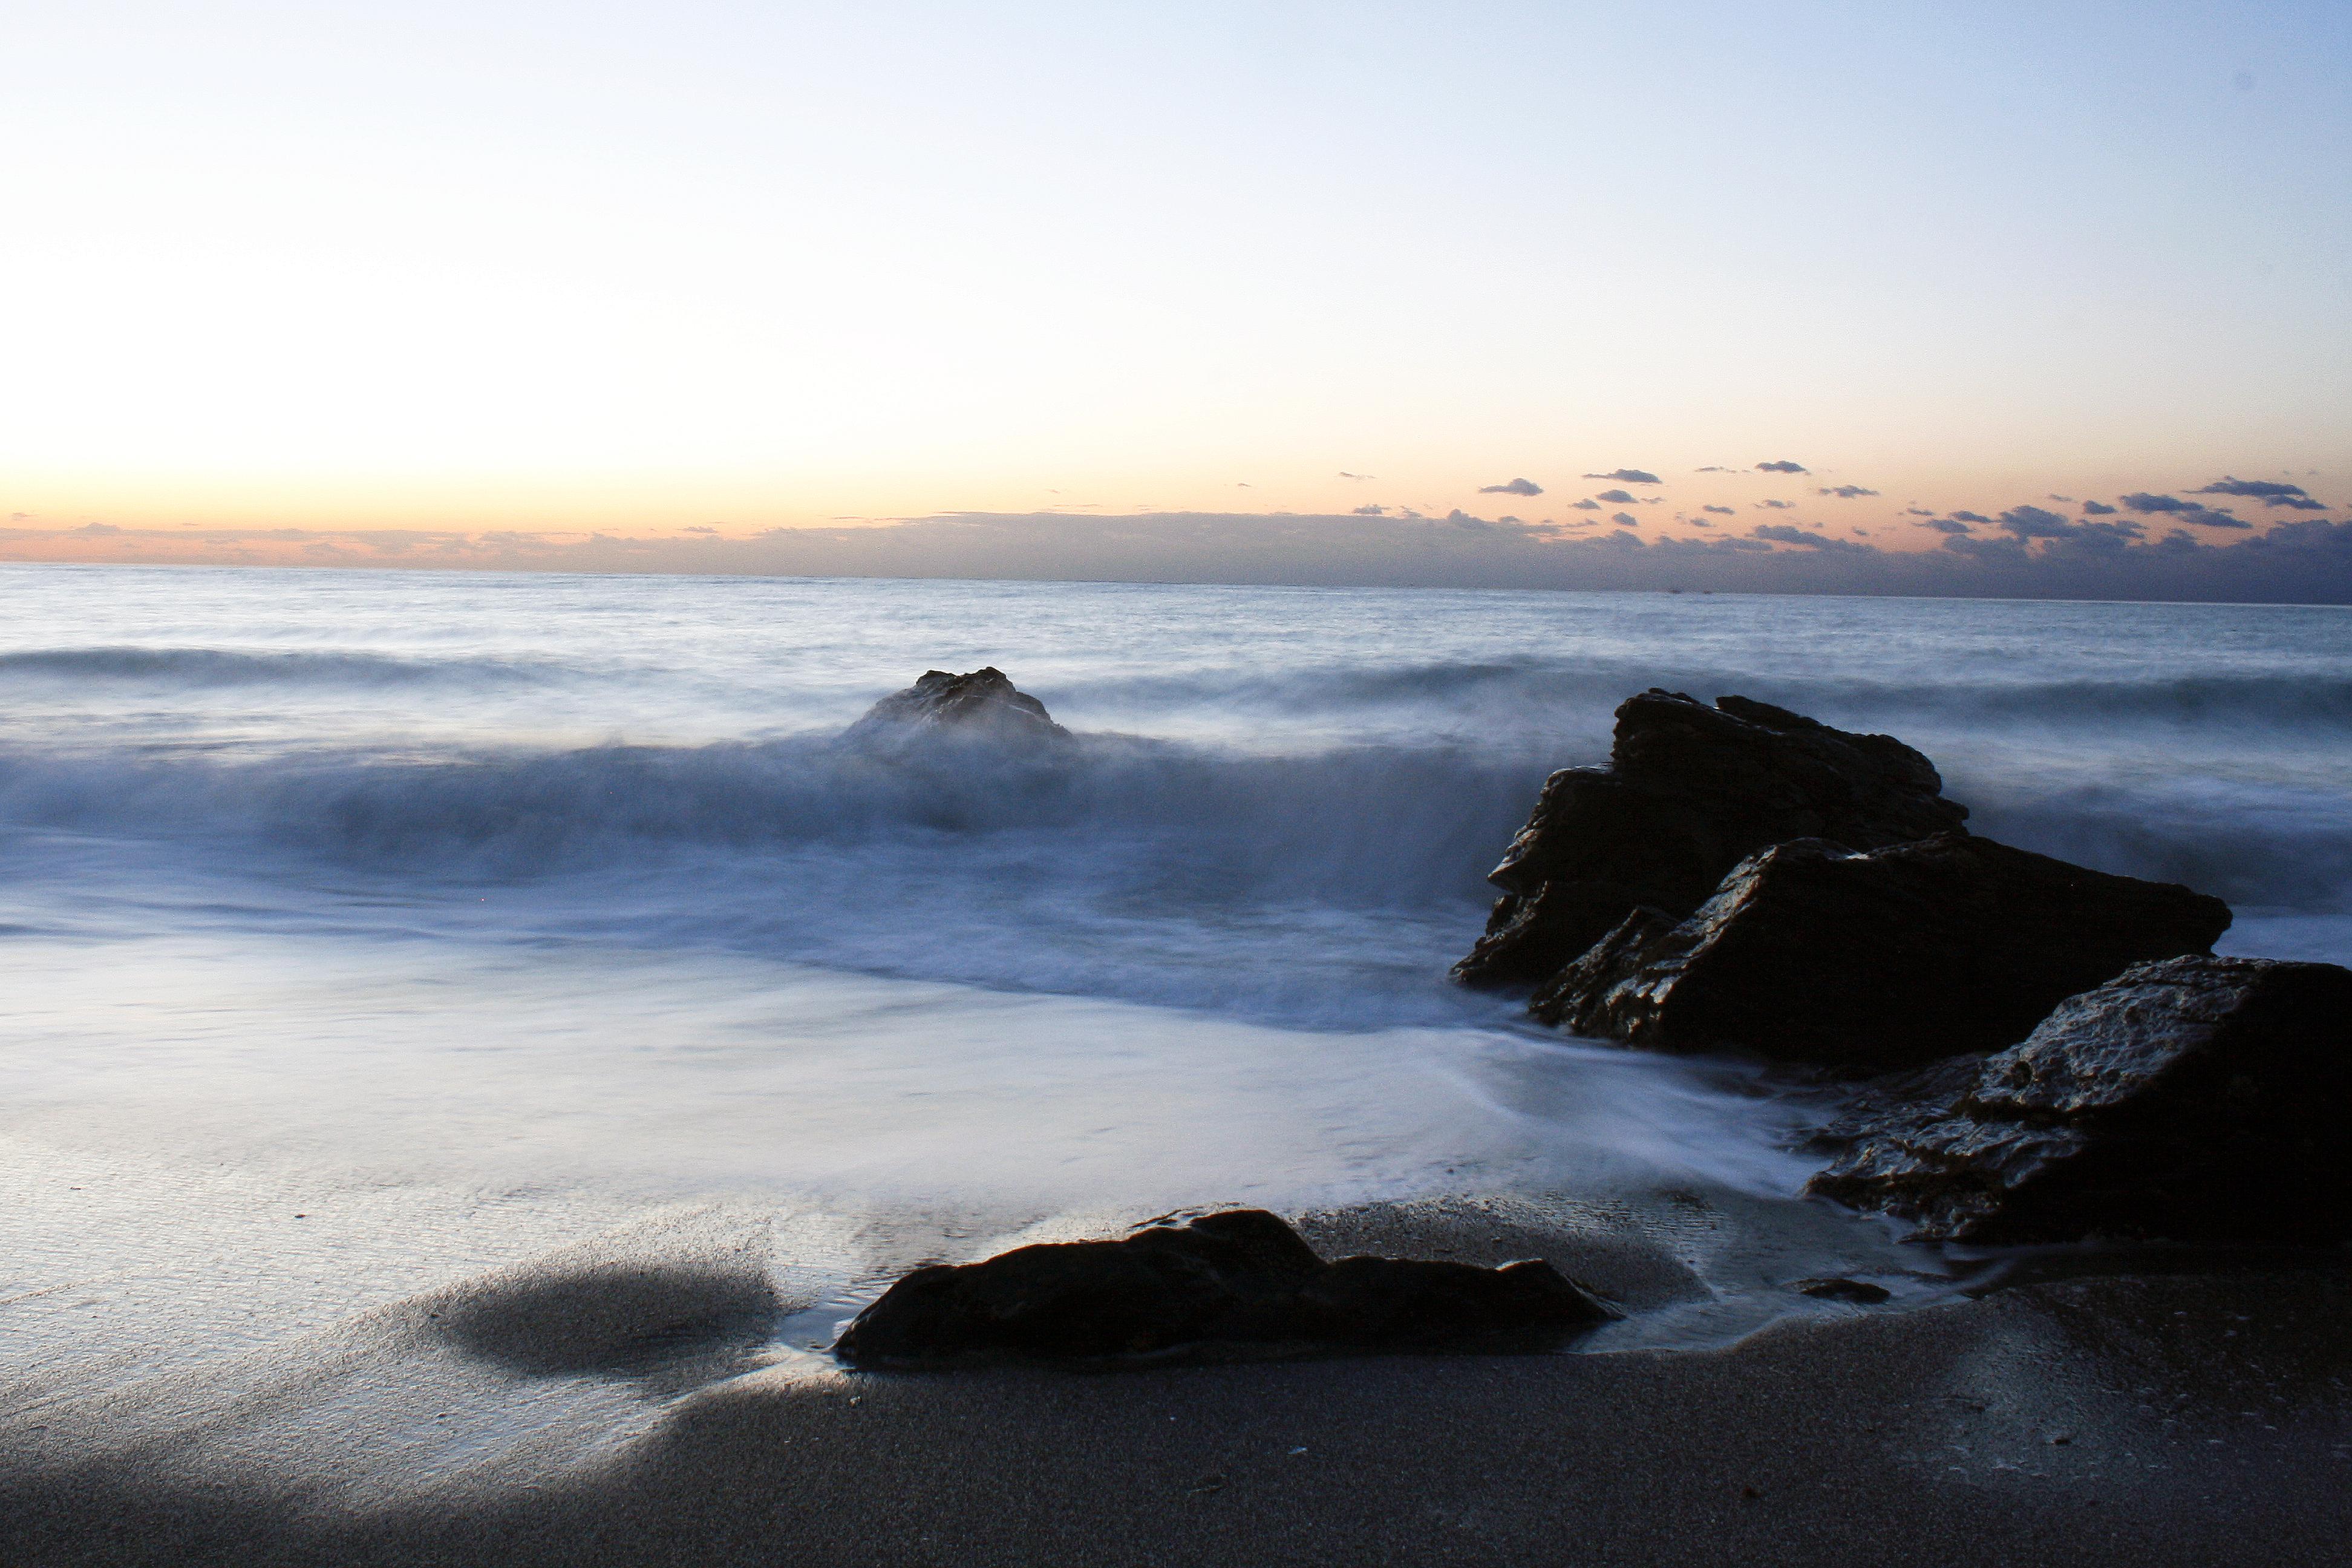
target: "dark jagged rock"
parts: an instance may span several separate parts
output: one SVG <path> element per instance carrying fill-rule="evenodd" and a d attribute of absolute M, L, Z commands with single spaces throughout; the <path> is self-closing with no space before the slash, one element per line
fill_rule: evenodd
<path fill-rule="evenodd" d="M 1653 689 L 1619 706 L 1610 765 L 1561 770 L 1548 779 L 1531 816 L 1488 879 L 1505 890 L 1477 946 L 1453 970 L 1456 978 L 1475 984 L 1540 981 L 1554 973 L 1642 906 L 1679 918 L 1697 908 L 1740 859 L 1773 844 L 1817 836 L 1865 850 L 1962 829 L 1967 808 L 1940 795 L 1941 780 L 1926 756 L 1889 736 L 1845 732 L 1768 703 L 1726 695 L 1712 709 L 1685 695 Z"/>
<path fill-rule="evenodd" d="M 1069 732 L 1053 720 L 1040 700 L 1018 690 L 1002 671 L 991 667 L 961 675 L 940 670 L 927 671 L 913 685 L 879 700 L 845 733 L 852 738 L 877 739 L 928 730 L 948 730 L 961 734 L 1018 740 L 1067 739 Z"/>
<path fill-rule="evenodd" d="M 1214 1346 L 1300 1347 L 1385 1350 L 1551 1345 L 1616 1315 L 1540 1259 L 1486 1268 L 1467 1264 L 1360 1257 L 1326 1263 L 1284 1220 L 1260 1210 L 1227 1210 L 1154 1220 L 1121 1239 L 1026 1246 L 976 1264 L 924 1268 L 904 1277 L 851 1323 L 835 1348 L 848 1360 L 866 1364 L 927 1364 L 993 1358 L 1095 1359 L 1156 1355 Z"/>
<path fill-rule="evenodd" d="M 1916 1238 L 1994 1243 L 2072 1241 L 2095 1236 L 2200 1241 L 2328 1242 L 2352 1238 L 2352 1149 L 2344 1123 L 2352 1098 L 2352 972 L 2335 965 L 2235 958 L 2184 957 L 2135 966 L 2115 980 L 2063 1002 L 2021 1044 L 1983 1059 L 1964 1059 L 1864 1100 L 1816 1137 L 1816 1146 L 1839 1152 L 1809 1191 L 1914 1223 Z"/>
<path fill-rule="evenodd" d="M 2227 904 L 2185 888 L 2106 874 L 1962 833 L 1861 853 L 1815 838 L 1782 844 L 1742 861 L 1702 907 L 1680 922 L 1657 910 L 1638 910 L 1534 996 L 1537 1016 L 1579 1033 L 1670 1050 L 1740 1047 L 1780 1059 L 1881 1070 L 1910 1067 L 1955 1053 L 1997 1049 L 2022 1038 L 2059 1001 L 2107 981 L 2136 962 L 2207 952 L 2231 921 Z"/>

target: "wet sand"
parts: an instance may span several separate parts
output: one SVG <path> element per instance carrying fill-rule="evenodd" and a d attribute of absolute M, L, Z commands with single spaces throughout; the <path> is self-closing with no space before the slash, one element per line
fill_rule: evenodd
<path fill-rule="evenodd" d="M 1013 1367 L 933 1374 L 855 1373 L 774 1346 L 777 1314 L 799 1309 L 762 1216 L 709 1211 L 665 1216 L 202 1363 L 18 1380 L 0 1402 L 0 1563 L 1835 1563 L 2340 1564 L 2352 1531 L 2352 1270 L 2325 1261 L 2287 1271 L 2072 1279 L 1910 1310 L 1819 1306 L 1720 1349 L 1328 1360 L 1082 1373 Z M 1667 1310 L 1698 1288 L 1671 1258 L 1626 1239 L 1536 1228 L 1522 1207 L 1465 1200 L 1305 1216 L 1302 1227 L 1328 1251 L 1547 1255 L 1640 1310 Z"/>

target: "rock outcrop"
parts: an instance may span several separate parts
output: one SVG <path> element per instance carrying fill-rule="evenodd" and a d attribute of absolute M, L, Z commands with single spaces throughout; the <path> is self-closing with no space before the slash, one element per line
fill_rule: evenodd
<path fill-rule="evenodd" d="M 1068 731 L 1053 720 L 1041 700 L 1017 689 L 1008 677 L 992 666 L 961 675 L 940 670 L 927 671 L 911 686 L 881 700 L 845 733 L 851 739 L 877 740 L 942 730 L 964 736 L 1025 742 L 1068 740 Z"/>
<path fill-rule="evenodd" d="M 835 1349 L 859 1364 L 924 1365 L 1000 1358 L 1092 1359 L 1157 1356 L 1223 1347 L 1423 1350 L 1457 1347 L 1533 1348 L 1555 1344 L 1616 1315 L 1539 1259 L 1490 1268 L 1458 1263 L 1357 1257 L 1327 1263 L 1284 1220 L 1260 1210 L 1226 1210 L 1154 1220 L 1121 1239 L 1029 1246 L 971 1265 L 925 1267 L 900 1279 L 845 1331 Z"/>
<path fill-rule="evenodd" d="M 1845 732 L 1769 704 L 1726 695 L 1712 709 L 1685 695 L 1653 689 L 1619 706 L 1610 765 L 1560 770 L 1548 779 L 1531 816 L 1488 879 L 1503 889 L 1481 940 L 1453 973 L 1472 984 L 1541 981 L 1556 973 L 1643 906 L 1678 919 L 1696 910 L 1744 857 L 1791 838 L 1825 837 L 1855 849 L 1872 849 L 1963 829 L 1967 808 L 1942 797 L 1940 778 L 1926 756 L 1890 736 Z"/>
<path fill-rule="evenodd" d="M 1861 1099 L 1815 1141 L 1838 1157 L 1811 1185 L 1811 1192 L 1913 1223 L 1916 1238 L 1990 1243 L 2061 1242 L 2099 1236 L 2204 1241 L 2330 1242 L 2352 1238 L 2352 1144 L 2344 1129 L 2352 1097 L 2352 972 L 2332 964 L 2183 956 L 2138 966 L 2061 1005 L 2021 1043 L 1985 1058 L 1963 1058 Z"/>
<path fill-rule="evenodd" d="M 1743 860 L 1698 910 L 1680 921 L 1657 910 L 1637 910 L 1538 992 L 1530 1005 L 1539 1017 L 1579 1033 L 1668 1050 L 1744 1048 L 1776 1059 L 1885 1071 L 1958 1053 L 1998 1049 L 2021 1039 L 2060 1001 L 2107 981 L 2136 962 L 2205 952 L 2231 920 L 2227 904 L 2182 887 L 2106 874 L 1958 832 L 1861 854 L 1815 837 L 1780 845 Z"/>

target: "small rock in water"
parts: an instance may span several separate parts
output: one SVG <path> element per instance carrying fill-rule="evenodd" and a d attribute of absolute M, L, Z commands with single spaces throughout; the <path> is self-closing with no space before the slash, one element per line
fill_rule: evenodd
<path fill-rule="evenodd" d="M 1042 701 L 1017 689 L 1003 671 L 990 667 L 960 675 L 941 670 L 929 670 L 911 686 L 883 699 L 845 732 L 846 738 L 877 739 L 928 730 L 946 730 L 967 735 L 1032 741 L 1068 739 L 1068 731 L 1052 720 Z"/>
<path fill-rule="evenodd" d="M 2144 963 L 2059 1005 L 2022 1043 L 1985 1058 L 1965 1058 L 1863 1100 L 1814 1140 L 1839 1157 L 1807 1190 L 1916 1224 L 1915 1238 L 2002 1243 L 2065 1241 L 2105 1236 L 2213 1241 L 2328 1242 L 2352 1237 L 2352 1151 L 2342 1127 L 2352 1089 L 2352 972 L 2332 964 L 2201 956 Z"/>
<path fill-rule="evenodd" d="M 1560 770 L 1548 779 L 1528 820 L 1488 879 L 1504 890 L 1478 943 L 1453 972 L 1467 984 L 1503 984 L 1546 979 L 1645 905 L 1677 920 L 1694 910 L 1744 857 L 1789 839 L 1820 836 L 1864 850 L 1962 829 L 1968 808 L 1940 796 L 1941 780 L 1927 757 L 1890 736 L 1842 731 L 1771 704 L 1725 695 L 1711 708 L 1685 695 L 1653 688 L 1619 706 L 1610 765 Z"/>
<path fill-rule="evenodd" d="M 1152 1355 L 1215 1346 L 1322 1347 L 1362 1351 L 1549 1347 L 1617 1315 L 1540 1259 L 1488 1268 L 1460 1263 L 1359 1257 L 1327 1263 L 1280 1217 L 1245 1208 L 1166 1217 L 1138 1227 L 1124 1239 L 1026 1246 L 975 1264 L 923 1268 L 905 1276 L 852 1322 L 835 1348 L 854 1363 L 920 1365 L 997 1358 L 1100 1359 Z"/>
<path fill-rule="evenodd" d="M 2132 963 L 2205 952 L 2231 921 L 2227 904 L 2185 888 L 2104 873 L 1957 832 L 1861 854 L 1819 838 L 1784 843 L 1744 859 L 1701 908 L 1679 922 L 1659 910 L 1639 910 L 1535 994 L 1530 1007 L 1540 1018 L 1581 1033 L 1671 1051 L 1743 1047 L 1773 1058 L 1891 1071 L 1960 1052 L 1999 1049 L 2021 1038 L 2060 1001 L 2113 978 Z"/>

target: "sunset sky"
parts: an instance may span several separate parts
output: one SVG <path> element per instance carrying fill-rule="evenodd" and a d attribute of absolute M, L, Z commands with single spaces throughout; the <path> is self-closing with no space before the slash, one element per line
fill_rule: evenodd
<path fill-rule="evenodd" d="M 2352 482 L 2352 5 L 1664 5 L 513 4 L 1 4 L 1 559 L 417 560 L 514 565 L 518 539 L 630 538 L 650 567 L 793 529 L 990 514 L 1085 553 L 1086 530 L 1040 519 L 1193 514 L 1250 548 L 1249 516 L 1306 513 L 1341 556 L 1398 519 L 1495 524 L 1521 550 L 1601 539 L 1749 541 L 1748 554 L 1822 551 L 1779 528 L 1899 552 L 2234 546 L 2283 524 L 2344 557 Z"/>

